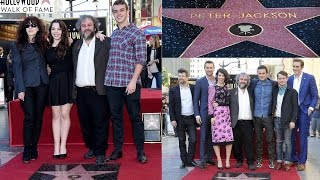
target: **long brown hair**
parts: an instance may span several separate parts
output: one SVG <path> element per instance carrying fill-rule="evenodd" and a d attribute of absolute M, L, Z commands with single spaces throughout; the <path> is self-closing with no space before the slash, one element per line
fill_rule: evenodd
<path fill-rule="evenodd" d="M 160 46 L 160 39 L 158 35 L 153 35 L 151 36 L 154 42 L 155 43 L 150 45 L 154 48 L 159 48 Z"/>
<path fill-rule="evenodd" d="M 28 39 L 28 35 L 26 31 L 26 25 L 30 23 L 37 25 L 38 29 L 39 29 L 34 39 L 34 43 L 36 47 L 36 48 L 39 52 L 39 53 L 43 55 L 44 51 L 47 49 L 48 45 L 45 28 L 43 22 L 38 18 L 34 16 L 28 16 L 30 17 L 26 17 L 22 22 L 20 22 L 17 32 L 17 47 L 19 51 L 24 51 L 24 49 L 27 43 L 29 43 Z"/>
<path fill-rule="evenodd" d="M 62 31 L 61 35 L 61 39 L 57 46 L 56 50 L 57 54 L 57 58 L 62 59 L 63 59 L 66 54 L 67 48 L 69 47 L 69 43 L 68 39 L 69 35 L 66 24 L 61 20 L 56 19 L 52 21 L 49 27 L 49 41 L 50 45 L 52 45 L 54 41 L 51 31 L 51 30 L 53 23 L 58 23 L 60 28 Z"/>

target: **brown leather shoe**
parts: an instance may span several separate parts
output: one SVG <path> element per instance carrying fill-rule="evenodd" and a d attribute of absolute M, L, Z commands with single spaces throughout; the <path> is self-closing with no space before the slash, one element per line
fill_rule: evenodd
<path fill-rule="evenodd" d="M 286 171 L 290 171 L 290 167 L 291 169 L 290 164 L 285 164 L 284 169 Z"/>
<path fill-rule="evenodd" d="M 278 170 L 281 170 L 282 166 L 282 163 L 281 162 L 277 162 L 276 164 L 276 168 L 274 169 Z"/>
<path fill-rule="evenodd" d="M 299 164 L 297 168 L 297 171 L 304 171 L 305 169 L 305 164 Z"/>

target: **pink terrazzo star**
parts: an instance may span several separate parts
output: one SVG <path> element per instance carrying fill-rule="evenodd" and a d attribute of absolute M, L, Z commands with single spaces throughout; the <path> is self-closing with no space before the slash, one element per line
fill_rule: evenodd
<path fill-rule="evenodd" d="M 42 0 L 42 1 L 41 5 L 45 3 L 49 3 L 47 4 L 51 5 L 50 0 Z"/>
<path fill-rule="evenodd" d="M 320 15 L 320 7 L 284 8 L 266 8 L 257 0 L 226 0 L 226 1 L 221 8 L 199 9 L 201 8 L 168 9 L 163 9 L 163 16 L 194 25 L 204 27 L 204 29 L 194 40 L 182 54 L 180 57 L 185 58 L 189 58 L 198 57 L 239 43 L 245 41 L 249 41 L 253 42 L 290 53 L 300 56 L 309 57 L 317 57 L 317 54 L 309 48 L 285 27 Z M 243 37 L 233 35 L 229 31 L 229 27 L 241 23 L 251 23 L 262 27 L 263 31 L 259 35 Z M 265 13 L 268 13 L 267 18 L 252 18 L 254 13 L 259 13 L 256 17 L 263 17 Z M 243 13 L 248 14 L 247 18 L 241 18 Z M 277 18 L 275 19 L 271 13 L 277 14 Z"/>

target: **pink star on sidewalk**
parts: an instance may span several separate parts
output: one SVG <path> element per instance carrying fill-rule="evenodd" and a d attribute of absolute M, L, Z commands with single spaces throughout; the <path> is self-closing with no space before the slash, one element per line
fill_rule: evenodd
<path fill-rule="evenodd" d="M 42 1 L 41 5 L 45 3 L 49 3 L 47 4 L 51 5 L 50 0 L 42 0 Z"/>

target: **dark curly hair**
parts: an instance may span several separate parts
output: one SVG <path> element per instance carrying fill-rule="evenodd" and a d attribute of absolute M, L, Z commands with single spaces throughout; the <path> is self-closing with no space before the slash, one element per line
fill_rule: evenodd
<path fill-rule="evenodd" d="M 43 54 L 46 49 L 48 48 L 48 43 L 45 28 L 43 22 L 38 18 L 34 16 L 28 16 L 30 17 L 26 17 L 22 22 L 20 22 L 17 32 L 17 47 L 19 51 L 24 51 L 24 47 L 25 47 L 27 43 L 29 43 L 28 39 L 28 35 L 26 31 L 26 25 L 32 23 L 32 24 L 36 24 L 39 30 L 38 31 L 34 39 L 34 43 L 36 47 L 40 54 Z"/>
<path fill-rule="evenodd" d="M 224 69 L 223 68 L 219 68 L 216 73 L 215 79 L 217 83 L 218 81 L 218 75 L 219 73 L 223 74 L 225 79 L 224 78 L 224 83 L 227 84 L 230 82 L 230 76 L 228 72 Z"/>
<path fill-rule="evenodd" d="M 57 54 L 57 58 L 62 59 L 63 59 L 66 54 L 67 48 L 69 47 L 69 43 L 68 39 L 69 35 L 66 24 L 61 20 L 56 19 L 52 21 L 49 27 L 49 35 L 48 35 L 50 46 L 52 45 L 54 41 L 51 30 L 52 28 L 53 23 L 58 23 L 61 30 L 62 30 L 61 39 L 58 45 L 57 46 L 56 50 Z"/>

